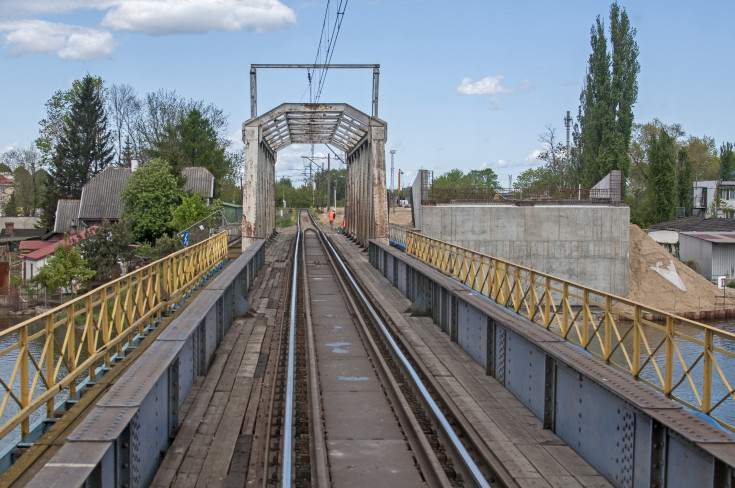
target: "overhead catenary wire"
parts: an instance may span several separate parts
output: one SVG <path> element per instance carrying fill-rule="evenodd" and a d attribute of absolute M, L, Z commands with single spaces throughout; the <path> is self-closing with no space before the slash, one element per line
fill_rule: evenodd
<path fill-rule="evenodd" d="M 329 30 L 330 20 L 329 15 L 331 2 L 328 0 L 326 5 L 322 28 L 314 64 L 322 64 L 326 66 L 318 72 L 315 68 L 312 75 L 312 70 L 307 70 L 307 75 L 309 87 L 311 103 L 318 103 L 321 97 L 328 70 L 332 59 L 344 16 L 345 11 L 349 0 L 339 0 L 336 10 L 333 27 Z M 314 78 L 313 74 L 317 74 L 316 88 L 313 87 L 314 83 Z"/>

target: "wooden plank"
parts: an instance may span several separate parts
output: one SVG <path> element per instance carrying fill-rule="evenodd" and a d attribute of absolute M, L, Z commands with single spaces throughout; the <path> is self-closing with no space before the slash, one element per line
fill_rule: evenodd
<path fill-rule="evenodd" d="M 249 385 L 241 383 L 230 395 L 207 455 L 200 475 L 196 487 L 214 487 L 223 486 L 235 448 L 246 407 L 251 393 L 252 379 Z"/>
<path fill-rule="evenodd" d="M 230 468 L 224 483 L 224 488 L 241 488 L 245 486 L 247 478 L 247 469 L 252 443 L 253 435 L 241 435 L 238 436 L 230 465 Z"/>
<path fill-rule="evenodd" d="M 239 333 L 235 342 L 228 356 L 227 362 L 217 384 L 216 391 L 223 391 L 228 392 L 232 391 L 233 385 L 242 360 L 246 350 L 254 325 L 255 319 L 248 319 L 247 324 L 239 327 Z"/>
<path fill-rule="evenodd" d="M 173 481 L 173 485 L 179 488 L 192 488 L 196 486 L 196 483 L 204 467 L 205 460 L 213 441 L 214 435 L 222 417 L 228 401 L 229 395 L 224 392 L 215 392 L 207 408 L 197 431 L 187 451 L 183 461 L 179 468 L 176 476 Z"/>
<path fill-rule="evenodd" d="M 219 377 L 226 363 L 226 356 L 216 355 L 209 372 L 202 383 L 181 426 L 158 471 L 150 487 L 166 487 L 172 485 L 175 477 L 187 454 L 204 416 L 210 401 L 214 394 L 217 381 L 211 381 L 212 377 Z"/>

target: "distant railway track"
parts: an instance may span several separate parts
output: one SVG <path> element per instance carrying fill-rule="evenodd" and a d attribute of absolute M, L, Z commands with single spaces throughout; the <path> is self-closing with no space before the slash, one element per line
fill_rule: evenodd
<path fill-rule="evenodd" d="M 274 391 L 264 479 L 271 486 L 516 486 L 510 476 L 490 453 L 473 443 L 472 427 L 454 417 L 443 398 L 433 398 L 431 383 L 420 376 L 404 348 L 396 340 L 328 239 L 311 218 L 302 211 L 293 257 L 291 284 L 288 328 L 283 330 L 278 378 Z M 466 447 L 460 439 L 470 440 Z"/>

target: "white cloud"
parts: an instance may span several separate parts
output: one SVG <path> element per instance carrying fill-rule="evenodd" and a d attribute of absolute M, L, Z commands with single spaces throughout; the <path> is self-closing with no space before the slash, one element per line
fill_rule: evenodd
<path fill-rule="evenodd" d="M 291 26 L 297 22 L 294 10 L 277 0 L 37 0 L 27 1 L 12 0 L 1 5 L 3 12 L 12 11 L 17 19 L 19 14 L 68 14 L 82 9 L 105 11 L 100 26 L 110 30 L 137 32 L 155 35 L 251 30 L 260 33 Z M 87 60 L 108 56 L 116 47 L 111 33 L 104 30 L 31 19 L 0 22 L 0 31 L 11 54 L 31 53 L 57 54 L 61 59 L 78 59 Z"/>
<path fill-rule="evenodd" d="M 112 35 L 105 31 L 83 27 L 37 20 L 25 20 L 19 21 L 0 23 L 0 28 L 5 44 L 9 46 L 12 54 L 34 53 L 49 54 L 57 54 L 61 59 L 80 60 L 88 60 L 100 58 L 110 55 L 114 49 L 115 45 Z"/>
<path fill-rule="evenodd" d="M 507 166 L 507 161 L 503 160 L 504 159 L 500 159 L 497 161 L 497 165 L 499 168 L 503 168 Z"/>
<path fill-rule="evenodd" d="M 544 151 L 540 149 L 536 149 L 525 158 L 526 163 L 531 164 L 533 164 L 539 161 L 540 161 L 539 157 L 542 153 Z"/>
<path fill-rule="evenodd" d="M 471 78 L 464 78 L 457 88 L 457 93 L 465 95 L 494 95 L 511 92 L 501 85 L 501 81 L 504 77 L 502 74 L 497 76 L 488 76 L 477 82 L 473 82 Z"/>
<path fill-rule="evenodd" d="M 142 32 L 153 35 L 159 35 L 196 32 L 254 30 L 259 33 L 287 27 L 296 23 L 296 16 L 293 10 L 277 0 L 118 0 L 103 18 L 101 25 L 116 30 Z"/>
<path fill-rule="evenodd" d="M 491 97 L 490 100 L 491 107 L 496 110 L 503 109 L 504 105 L 503 101 L 495 97 Z"/>

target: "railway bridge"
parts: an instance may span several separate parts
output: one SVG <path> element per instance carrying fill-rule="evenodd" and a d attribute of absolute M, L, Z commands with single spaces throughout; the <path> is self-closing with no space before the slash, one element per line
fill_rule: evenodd
<path fill-rule="evenodd" d="M 388 227 L 384 185 L 386 123 L 377 118 L 376 93 L 371 116 L 344 104 L 285 104 L 245 122 L 246 173 L 241 247 L 228 247 L 225 232 L 118 279 L 3 333 L 0 358 L 14 365 L 2 384 L 3 486 L 506 486 L 733 487 L 735 459 L 735 404 L 732 383 L 734 335 L 423 235 L 410 228 Z M 348 169 L 347 236 L 323 228 L 304 210 L 296 225 L 274 232 L 273 166 L 278 151 L 292 142 L 328 142 L 346 151 Z"/>

